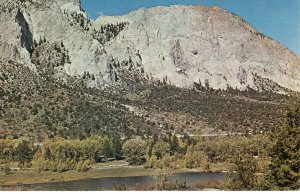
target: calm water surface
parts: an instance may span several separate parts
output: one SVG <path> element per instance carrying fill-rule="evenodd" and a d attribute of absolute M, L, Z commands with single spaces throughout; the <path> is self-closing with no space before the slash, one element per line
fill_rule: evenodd
<path fill-rule="evenodd" d="M 124 177 L 102 178 L 88 179 L 71 181 L 40 184 L 22 186 L 22 189 L 27 190 L 33 190 L 56 191 L 85 191 L 106 190 L 110 190 L 114 188 L 114 184 L 116 185 L 124 183 L 127 188 L 135 186 L 137 184 L 154 184 L 154 179 L 150 176 L 139 176 L 135 177 Z M 199 183 L 203 183 L 211 181 L 218 181 L 223 179 L 225 175 L 224 173 L 220 173 L 190 172 L 182 173 L 174 174 L 171 178 L 172 181 L 178 180 L 180 182 L 186 181 L 188 185 L 192 186 L 193 185 Z"/>

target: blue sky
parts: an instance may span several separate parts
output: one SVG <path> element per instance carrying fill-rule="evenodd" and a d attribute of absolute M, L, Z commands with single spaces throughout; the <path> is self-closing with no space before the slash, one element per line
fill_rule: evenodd
<path fill-rule="evenodd" d="M 152 7 L 162 5 L 176 5 L 174 4 L 191 5 L 216 6 L 224 8 L 240 16 L 259 31 L 271 37 L 284 45 L 294 52 L 295 54 L 300 55 L 300 0 L 81 0 L 83 6 L 89 16 L 93 19 L 100 15 L 122 15 L 142 7 Z"/>

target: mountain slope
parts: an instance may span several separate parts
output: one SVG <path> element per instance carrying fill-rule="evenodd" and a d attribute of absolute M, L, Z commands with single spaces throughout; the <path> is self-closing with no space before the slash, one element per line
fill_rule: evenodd
<path fill-rule="evenodd" d="M 0 137 L 13 136 L 40 139 L 61 136 L 68 138 L 83 138 L 95 134 L 120 133 L 126 136 L 137 135 L 141 136 L 172 132 L 178 134 L 190 133 L 195 134 L 238 132 L 257 132 L 271 130 L 282 121 L 282 115 L 290 103 L 297 101 L 297 96 L 295 91 L 299 91 L 299 58 L 275 41 L 257 32 L 238 17 L 219 8 L 212 8 L 189 6 L 158 7 L 149 9 L 141 9 L 123 16 L 111 17 L 101 17 L 92 22 L 82 8 L 79 0 L 30 0 L 12 1 L 0 0 Z M 293 95 L 280 95 L 281 92 Z M 227 89 L 227 91 L 211 89 Z"/>
<path fill-rule="evenodd" d="M 248 87 L 258 90 L 262 90 L 261 83 L 257 83 L 255 78 L 260 77 L 266 82 L 275 82 L 284 88 L 274 90 L 278 91 L 286 88 L 297 91 L 300 89 L 300 67 L 299 58 L 287 49 L 271 39 L 259 33 L 240 18 L 220 8 L 214 7 L 210 8 L 195 6 L 173 6 L 169 7 L 160 7 L 148 9 L 141 9 L 124 16 L 112 17 L 100 16 L 93 25 L 98 26 L 108 23 L 113 23 L 123 21 L 128 22 L 131 24 L 117 36 L 116 40 L 109 42 L 106 46 L 106 50 L 118 61 L 128 60 L 130 58 L 139 66 L 144 69 L 145 73 L 161 80 L 165 79 L 172 84 L 182 87 L 192 87 L 194 82 L 203 84 L 207 83 L 211 87 L 215 89 L 225 89 L 228 87 L 244 90 Z"/>

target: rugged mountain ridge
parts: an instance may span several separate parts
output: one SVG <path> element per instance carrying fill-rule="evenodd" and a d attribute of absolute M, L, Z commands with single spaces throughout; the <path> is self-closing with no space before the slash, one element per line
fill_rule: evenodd
<path fill-rule="evenodd" d="M 156 134 L 174 133 L 183 135 L 187 133 L 197 135 L 201 134 L 248 133 L 258 133 L 271 130 L 282 121 L 282 114 L 291 103 L 297 101 L 297 95 L 282 95 L 277 93 L 284 92 L 297 91 L 298 77 L 297 57 L 288 50 L 277 43 L 257 32 L 239 18 L 219 8 L 211 8 L 188 6 L 159 7 L 150 9 L 141 9 L 124 16 L 112 17 L 101 17 L 94 21 L 90 20 L 77 0 L 45 0 L 41 1 L 35 0 L 9 1 L 0 0 L 0 138 L 4 137 L 34 139 L 38 141 L 59 136 L 67 138 L 84 138 L 94 134 L 119 133 L 127 137 L 134 135 L 149 136 Z M 286 68 L 286 72 L 277 74 L 282 68 Z M 228 21 L 233 25 L 228 29 Z M 228 90 L 210 90 L 219 88 Z M 245 48 L 241 50 L 241 42 Z M 253 48 L 260 49 L 253 52 Z M 239 55 L 243 51 L 246 55 Z M 166 22 L 162 23 L 162 17 Z M 282 65 L 285 60 L 286 66 Z"/>
<path fill-rule="evenodd" d="M 38 72 L 45 68 L 40 65 L 48 63 L 47 68 L 51 68 L 51 73 L 60 80 L 65 81 L 64 74 L 81 78 L 88 74 L 93 76 L 85 80 L 88 86 L 100 88 L 111 85 L 122 79 L 123 71 L 129 71 L 149 80 L 154 79 L 184 88 L 193 88 L 199 85 L 216 89 L 225 89 L 232 88 L 242 90 L 250 88 L 260 91 L 265 90 L 276 92 L 300 91 L 300 65 L 299 58 L 286 48 L 275 41 L 258 32 L 237 16 L 217 7 L 182 6 L 159 7 L 148 9 L 140 9 L 124 16 L 110 17 L 103 16 L 94 21 L 90 20 L 82 8 L 79 0 L 47 1 L 28 0 L 16 1 L 5 1 L 0 2 L 1 14 L 0 39 L 1 59 L 5 61 L 11 60 L 19 62 Z M 63 45 L 64 51 L 57 51 L 57 45 Z"/>
<path fill-rule="evenodd" d="M 273 82 L 277 83 L 284 88 L 299 91 L 299 58 L 286 48 L 275 41 L 258 32 L 240 18 L 220 8 L 214 7 L 210 8 L 206 7 L 192 6 L 172 6 L 170 7 L 160 7 L 148 9 L 141 9 L 120 17 L 99 17 L 94 24 L 97 26 L 102 24 L 119 21 L 129 22 L 130 26 L 120 33 L 120 35 L 106 46 L 107 51 L 113 55 L 119 61 L 126 59 L 131 51 L 131 58 L 139 52 L 142 59 L 142 66 L 145 72 L 161 80 L 165 79 L 172 84 L 182 87 L 190 87 L 195 83 L 209 84 L 210 87 L 217 89 L 225 89 L 229 87 L 245 90 L 248 87 L 258 90 L 263 90 L 261 86 Z M 265 83 L 257 82 L 259 76 Z M 137 58 L 136 63 L 140 63 L 139 59 Z"/>
<path fill-rule="evenodd" d="M 8 10 L 8 13 L 1 11 L 1 18 L 2 20 L 0 29 L 1 41 L 4 46 L 12 47 L 11 51 L 4 48 L 1 59 L 12 60 L 23 63 L 28 66 L 31 66 L 33 70 L 38 66 L 35 62 L 31 60 L 33 55 L 36 58 L 35 52 L 42 42 L 48 45 L 39 51 L 45 54 L 44 50 L 50 47 L 56 48 L 59 45 L 63 44 L 67 51 L 69 60 L 65 60 L 62 64 L 55 68 L 55 73 L 65 73 L 77 77 L 82 77 L 85 72 L 92 72 L 96 78 L 88 83 L 91 87 L 104 86 L 109 79 L 105 78 L 106 74 L 106 63 L 99 63 L 103 46 L 96 40 L 93 37 L 90 29 L 91 23 L 86 14 L 81 8 L 80 1 L 75 0 L 55 1 L 57 0 L 47 1 L 29 1 L 27 0 L 22 2 L 6 1 L 1 2 L 2 10 Z M 56 60 L 56 56 L 49 55 L 40 57 L 45 58 L 50 57 L 50 63 Z M 23 41 L 22 37 L 26 37 L 26 43 L 30 48 L 23 47 Z M 17 18 L 23 19 L 25 26 L 20 26 Z M 16 55 L 21 52 L 21 56 Z M 14 51 L 18 52 L 15 55 Z M 35 42 L 39 44 L 34 45 Z"/>

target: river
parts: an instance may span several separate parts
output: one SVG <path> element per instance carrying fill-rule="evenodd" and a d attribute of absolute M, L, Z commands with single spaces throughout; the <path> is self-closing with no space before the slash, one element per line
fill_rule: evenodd
<path fill-rule="evenodd" d="M 141 185 L 154 184 L 154 178 L 151 176 L 138 176 L 134 177 L 120 177 L 102 178 L 98 178 L 79 180 L 70 181 L 62 182 L 44 183 L 40 184 L 29 185 L 17 186 L 20 188 L 11 189 L 13 190 L 17 189 L 26 190 L 55 191 L 85 191 L 108 190 L 113 190 L 115 185 L 125 184 L 127 188 L 129 188 L 137 185 L 137 184 Z M 195 172 L 187 172 L 185 173 L 181 173 L 173 174 L 170 180 L 174 182 L 177 180 L 180 182 L 186 181 L 189 186 L 193 186 L 193 185 L 201 183 L 205 183 L 213 181 L 219 181 L 223 179 L 226 173 L 217 173 Z"/>

